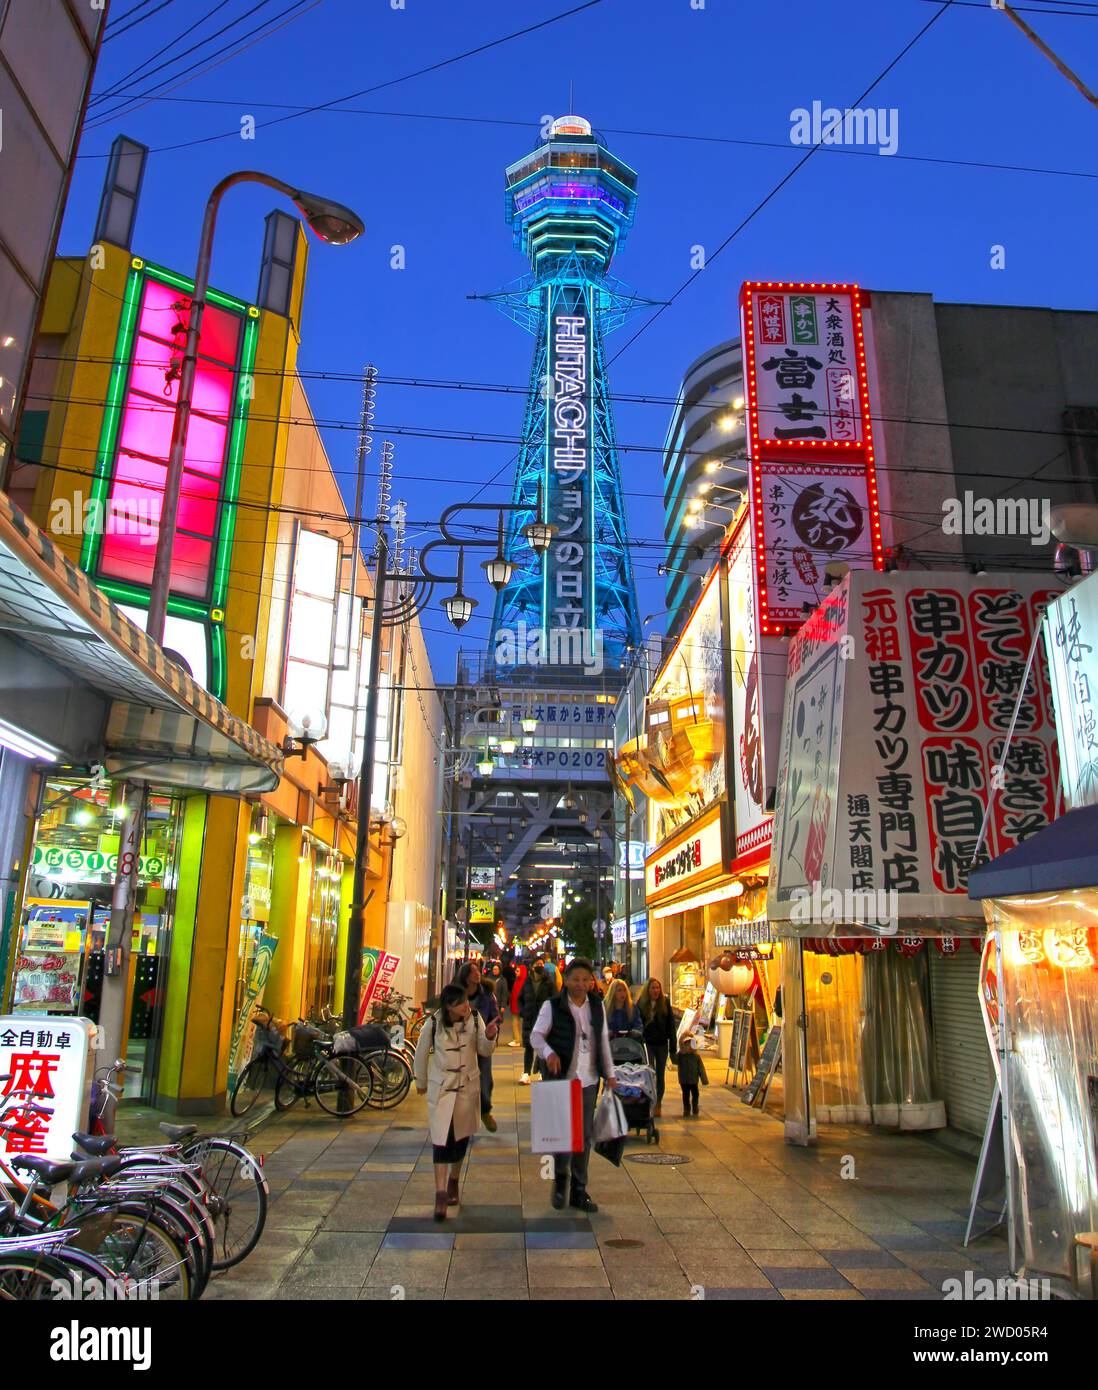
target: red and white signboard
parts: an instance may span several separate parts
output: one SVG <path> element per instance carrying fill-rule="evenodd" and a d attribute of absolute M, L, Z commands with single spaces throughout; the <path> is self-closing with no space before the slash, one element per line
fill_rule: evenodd
<path fill-rule="evenodd" d="M 897 910 L 902 918 L 981 917 L 982 908 L 967 897 L 968 874 L 979 843 L 978 863 L 1006 852 L 1045 827 L 1057 812 L 1056 740 L 1043 670 L 1036 667 L 1022 701 L 1008 753 L 1004 748 L 1032 634 L 1050 594 L 1041 576 L 956 574 L 876 573 L 852 571 L 790 642 L 768 910 L 771 920 L 798 920 L 797 901 L 817 890 L 898 895 Z M 987 835 L 980 845 L 986 804 L 994 788 L 997 794 Z"/>
<path fill-rule="evenodd" d="M 0 1017 L 0 1075 L 7 1078 L 0 1083 L 0 1111 L 4 1116 L 4 1132 L 0 1139 L 0 1154 L 8 1163 L 17 1156 L 32 1155 L 63 1163 L 72 1158 L 72 1133 L 87 1129 L 91 1076 L 89 1065 L 96 1028 L 88 1019 L 24 1014 Z M 20 1136 L 9 1132 L 9 1125 L 26 1132 Z M 45 1116 L 32 1107 L 40 1107 L 53 1113 Z"/>
<path fill-rule="evenodd" d="M 841 560 L 852 568 L 883 568 L 883 547 L 875 466 L 861 291 L 851 284 L 748 282 L 741 289 L 741 320 L 745 362 L 749 490 L 755 548 L 759 635 L 791 634 L 823 597 L 824 570 L 829 561 Z"/>
<path fill-rule="evenodd" d="M 387 952 L 381 952 L 377 965 L 365 987 L 359 1011 L 359 1023 L 363 1021 L 371 1004 L 385 999 L 388 995 L 400 965 L 401 956 Z"/>
<path fill-rule="evenodd" d="M 729 756 L 735 841 L 732 862 L 743 861 L 752 854 L 765 859 L 770 844 L 773 816 L 766 811 L 768 788 L 774 781 L 767 774 L 766 754 L 768 745 L 776 744 L 777 739 L 768 739 L 764 712 L 771 686 L 764 679 L 756 617 L 752 533 L 747 517 L 739 525 L 728 548 L 727 569 L 733 746 Z M 780 735 L 781 690 L 784 683 L 784 660 L 774 703 L 778 718 L 775 733 Z"/>
<path fill-rule="evenodd" d="M 720 807 L 711 811 L 704 820 L 679 837 L 664 845 L 645 862 L 646 900 L 649 905 L 679 895 L 685 887 L 697 884 L 719 872 L 723 864 L 723 837 Z"/>

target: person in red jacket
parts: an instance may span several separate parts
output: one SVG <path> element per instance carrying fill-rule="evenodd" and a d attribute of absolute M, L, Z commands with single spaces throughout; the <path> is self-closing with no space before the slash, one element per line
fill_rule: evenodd
<path fill-rule="evenodd" d="M 512 1020 L 512 1038 L 508 1043 L 508 1047 L 522 1047 L 522 1019 L 519 1007 L 519 997 L 527 976 L 527 968 L 525 964 L 516 963 L 514 970 L 514 976 L 511 986 L 509 1006 Z"/>

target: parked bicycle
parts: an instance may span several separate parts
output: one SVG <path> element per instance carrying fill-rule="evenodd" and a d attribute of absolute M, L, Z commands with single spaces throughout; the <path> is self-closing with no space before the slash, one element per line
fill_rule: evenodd
<path fill-rule="evenodd" d="M 314 1099 L 328 1113 L 341 1118 L 357 1113 L 369 1103 L 373 1090 L 373 1073 L 369 1065 L 356 1055 L 333 1058 L 332 1039 L 302 1020 L 294 1025 L 294 1039 L 291 1060 L 285 1057 L 287 1042 L 285 1030 L 266 1009 L 256 1007 L 252 1020 L 256 1040 L 251 1059 L 238 1078 L 231 1097 L 230 1108 L 236 1117 L 246 1114 L 261 1096 L 269 1096 L 278 1110 L 287 1110 L 300 1099 Z"/>
<path fill-rule="evenodd" d="M 123 1162 L 116 1156 L 58 1163 L 40 1155 L 25 1153 L 0 1161 L 0 1180 L 15 1190 L 0 1192 L 0 1297 L 11 1299 L 75 1298 L 80 1280 L 106 1298 L 108 1288 L 120 1288 L 124 1297 L 153 1297 L 170 1300 L 198 1298 L 209 1274 L 199 1231 L 187 1208 L 193 1204 L 177 1205 L 167 1181 L 115 1181 Z M 23 1126 L 32 1116 L 46 1118 L 53 1112 L 25 1095 L 9 1097 L 0 1118 L 0 1133 L 9 1149 L 13 1141 L 35 1142 L 36 1132 Z M 68 1187 L 67 1197 L 57 1206 L 50 1198 L 57 1187 Z"/>
<path fill-rule="evenodd" d="M 373 1081 L 373 1091 L 368 1105 L 376 1109 L 389 1109 L 399 1104 L 409 1093 L 413 1079 L 414 1049 L 410 1049 L 404 1039 L 404 1027 L 394 1025 L 391 1031 L 376 1022 L 360 1024 L 348 1030 L 343 1029 L 342 1022 L 325 1009 L 321 1013 L 318 1028 L 332 1039 L 334 1055 L 342 1057 L 352 1052 L 369 1067 Z"/>
<path fill-rule="evenodd" d="M 262 1156 L 256 1157 L 246 1146 L 249 1134 L 200 1134 L 196 1125 L 159 1124 L 166 1143 L 120 1147 L 113 1132 L 114 1108 L 123 1088 L 117 1080 L 126 1073 L 124 1062 L 97 1071 L 92 1090 L 91 1131 L 73 1134 L 74 1143 L 84 1156 L 118 1155 L 122 1160 L 121 1174 L 128 1176 L 171 1169 L 199 1197 L 212 1217 L 216 1238 L 211 1264 L 213 1270 L 226 1269 L 241 1262 L 256 1247 L 266 1222 L 270 1190 L 263 1171 Z"/>

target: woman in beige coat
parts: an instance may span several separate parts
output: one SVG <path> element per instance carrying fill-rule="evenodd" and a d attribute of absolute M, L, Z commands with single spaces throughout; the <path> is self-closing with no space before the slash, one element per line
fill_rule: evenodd
<path fill-rule="evenodd" d="M 438 1009 L 423 1027 L 416 1048 L 414 1070 L 417 1092 L 428 1095 L 429 1124 L 436 1178 L 435 1220 L 445 1220 L 447 1206 L 459 1203 L 459 1171 L 471 1137 L 479 1126 L 481 1102 L 478 1056 L 492 1056 L 498 1029 L 498 1017 L 486 1026 L 478 1014 L 472 1010 L 463 988 L 450 984 L 443 989 Z"/>

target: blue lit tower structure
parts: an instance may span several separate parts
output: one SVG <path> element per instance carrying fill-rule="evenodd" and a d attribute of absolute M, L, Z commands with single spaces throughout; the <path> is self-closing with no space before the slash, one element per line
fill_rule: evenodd
<path fill-rule="evenodd" d="M 604 337 L 647 303 L 609 274 L 610 264 L 634 219 L 636 173 L 601 145 L 587 120 L 570 115 L 554 121 L 545 144 L 507 169 L 506 214 L 516 242 L 530 260 L 531 272 L 488 298 L 533 335 L 535 344 L 513 499 L 506 553 L 516 567 L 513 578 L 496 598 L 491 639 L 494 652 L 501 653 L 497 633 L 539 633 L 553 665 L 580 665 L 579 652 L 602 649 L 604 670 L 619 670 L 626 650 L 639 644 L 640 633 L 605 360 Z M 537 518 L 556 528 L 546 556 L 534 555 L 523 537 L 526 525 Z M 523 651 L 518 650 L 515 665 L 523 664 Z M 543 515 L 536 517 L 539 496 Z"/>

